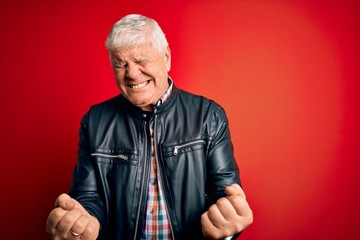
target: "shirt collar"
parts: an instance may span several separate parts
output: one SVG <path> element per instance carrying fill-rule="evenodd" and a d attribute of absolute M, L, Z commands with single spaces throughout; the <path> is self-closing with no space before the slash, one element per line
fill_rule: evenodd
<path fill-rule="evenodd" d="M 173 82 L 171 78 L 169 76 L 168 79 L 169 86 L 168 88 L 162 96 L 158 101 L 156 105 L 157 107 L 166 102 L 169 98 L 171 94 L 173 87 Z"/>

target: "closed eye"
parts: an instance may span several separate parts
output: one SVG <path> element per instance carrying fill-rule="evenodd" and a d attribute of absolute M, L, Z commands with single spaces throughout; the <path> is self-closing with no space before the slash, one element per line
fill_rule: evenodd
<path fill-rule="evenodd" d="M 114 62 L 113 65 L 115 68 L 124 68 L 128 65 L 126 63 L 118 62 Z"/>
<path fill-rule="evenodd" d="M 136 59 L 135 58 L 134 63 L 138 65 L 143 66 L 148 62 L 148 60 L 142 59 Z"/>

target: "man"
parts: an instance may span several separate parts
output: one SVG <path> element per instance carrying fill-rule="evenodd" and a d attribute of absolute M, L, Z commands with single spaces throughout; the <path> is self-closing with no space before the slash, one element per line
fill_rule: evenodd
<path fill-rule="evenodd" d="M 132 14 L 124 17 L 113 26 L 106 42 L 116 81 L 121 94 L 100 104 L 95 105 L 86 113 L 81 122 L 78 158 L 69 195 L 63 194 L 58 197 L 55 208 L 49 215 L 47 222 L 47 232 L 55 239 L 200 239 L 204 238 L 219 239 L 230 237 L 236 238 L 240 232 L 252 223 L 253 216 L 240 185 L 238 169 L 234 159 L 228 124 L 224 110 L 214 102 L 203 97 L 194 95 L 178 89 L 168 74 L 170 69 L 171 55 L 165 35 L 154 20 L 140 15 Z"/>

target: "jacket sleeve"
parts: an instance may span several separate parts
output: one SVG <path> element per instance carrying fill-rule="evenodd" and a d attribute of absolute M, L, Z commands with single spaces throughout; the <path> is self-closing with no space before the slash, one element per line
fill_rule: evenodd
<path fill-rule="evenodd" d="M 79 132 L 79 142 L 78 157 L 76 165 L 73 173 L 73 177 L 71 186 L 69 190 L 69 195 L 81 203 L 84 208 L 92 215 L 97 218 L 100 223 L 101 230 L 103 229 L 105 216 L 104 206 L 103 202 L 101 198 L 101 191 L 99 185 L 97 181 L 96 171 L 93 164 L 91 160 L 91 156 L 89 134 L 89 119 L 90 111 L 85 114 L 81 121 L 81 124 Z"/>
<path fill-rule="evenodd" d="M 228 120 L 225 112 L 222 107 L 218 106 L 217 110 L 213 116 L 212 121 L 214 136 L 209 152 L 207 163 L 207 172 L 208 176 L 207 183 L 207 208 L 216 202 L 219 198 L 227 196 L 224 190 L 224 188 L 234 183 L 241 185 L 239 170 L 234 155 L 234 148 L 231 139 Z M 236 239 L 240 236 L 241 232 L 232 236 L 231 239 Z"/>
<path fill-rule="evenodd" d="M 234 157 L 234 151 L 233 146 L 230 135 L 228 120 L 226 116 L 225 111 L 219 106 L 217 106 L 216 110 L 212 116 L 211 124 L 212 126 L 212 141 L 210 145 L 207 161 L 207 188 L 208 204 L 209 206 L 214 203 L 220 198 L 226 196 L 224 189 L 228 186 L 234 183 L 240 184 L 239 171 L 237 164 Z"/>

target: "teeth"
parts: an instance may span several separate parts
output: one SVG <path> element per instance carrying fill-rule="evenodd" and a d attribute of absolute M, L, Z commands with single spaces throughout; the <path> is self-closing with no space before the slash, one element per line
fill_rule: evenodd
<path fill-rule="evenodd" d="M 131 88 L 135 89 L 139 89 L 146 86 L 148 83 L 148 81 L 135 85 L 129 85 Z"/>

